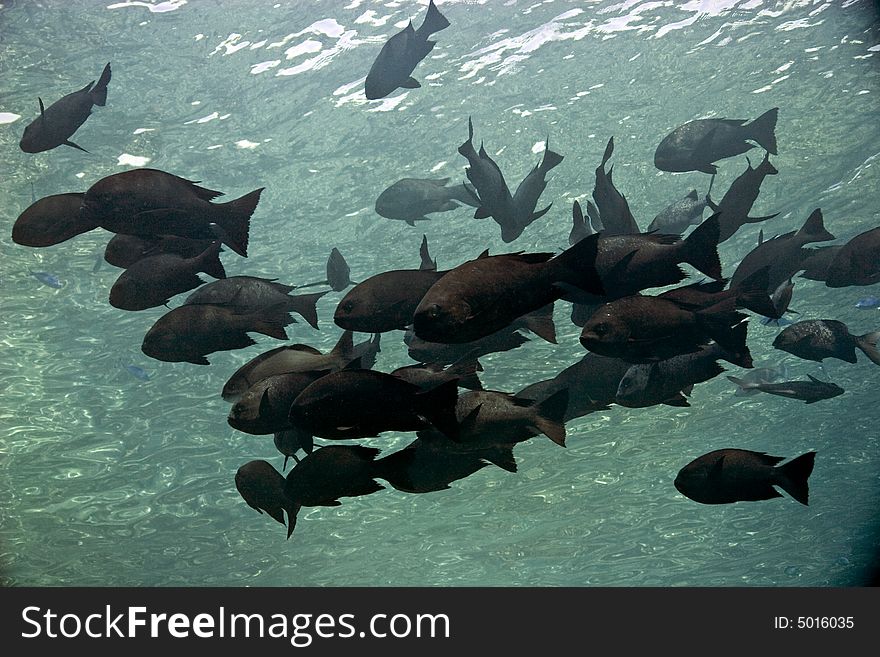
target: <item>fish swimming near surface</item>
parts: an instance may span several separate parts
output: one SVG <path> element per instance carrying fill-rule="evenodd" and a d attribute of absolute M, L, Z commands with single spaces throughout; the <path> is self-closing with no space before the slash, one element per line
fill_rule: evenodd
<path fill-rule="evenodd" d="M 747 169 L 732 182 L 728 190 L 716 205 L 707 194 L 707 203 L 714 212 L 719 214 L 721 227 L 719 243 L 724 242 L 734 235 L 743 225 L 762 222 L 776 217 L 779 213 L 751 218 L 749 214 L 758 196 L 761 184 L 768 175 L 775 175 L 779 172 L 769 161 L 769 151 L 756 169 L 751 164 L 747 157 Z"/>
<path fill-rule="evenodd" d="M 239 255 L 246 257 L 249 235 L 250 219 L 259 201 L 263 188 L 257 189 L 237 199 L 223 203 L 212 203 L 222 192 L 204 188 L 189 180 L 156 169 L 138 168 L 103 177 L 86 191 L 81 211 L 86 219 L 94 221 L 101 227 L 111 232 L 145 236 L 174 235 L 185 237 L 219 239 Z"/>
<path fill-rule="evenodd" d="M 420 88 L 420 84 L 412 75 L 415 68 L 434 48 L 437 43 L 428 39 L 431 35 L 448 27 L 450 23 L 439 11 L 432 0 L 430 0 L 427 12 L 420 27 L 415 30 L 411 20 L 406 28 L 389 38 L 383 46 L 368 72 L 364 86 L 366 99 L 373 100 L 384 98 L 398 88 Z"/>
<path fill-rule="evenodd" d="M 702 220 L 703 213 L 708 204 L 708 196 L 699 197 L 697 190 L 693 189 L 684 197 L 674 202 L 658 213 L 649 225 L 646 231 L 647 233 L 682 234 L 690 225 L 699 225 Z"/>
<path fill-rule="evenodd" d="M 548 212 L 553 203 L 540 210 L 535 210 L 540 196 L 546 188 L 546 176 L 550 170 L 559 165 L 563 161 L 563 156 L 550 150 L 548 139 L 542 160 L 534 167 L 520 183 L 513 195 L 512 216 L 500 218 L 494 217 L 501 227 L 502 242 L 509 243 L 518 238 L 528 226 Z"/>
<path fill-rule="evenodd" d="M 856 349 L 860 350 L 875 364 L 880 365 L 880 352 L 877 347 L 877 343 L 880 338 L 880 331 L 875 331 L 862 335 L 853 335 L 845 324 L 837 320 L 820 319 L 818 320 L 803 320 L 787 327 L 774 339 L 773 346 L 803 359 L 820 362 L 826 358 L 835 358 L 851 363 L 857 363 Z"/>
<path fill-rule="evenodd" d="M 625 198 L 617 189 L 613 182 L 613 166 L 606 172 L 604 166 L 613 153 L 614 145 L 612 136 L 607 143 L 600 165 L 595 169 L 595 183 L 592 196 L 596 206 L 602 227 L 602 231 L 605 236 L 640 233 L 639 227 L 632 214 Z"/>
<path fill-rule="evenodd" d="M 297 289 L 301 289 L 321 285 L 329 285 L 332 291 L 339 292 L 356 283 L 350 279 L 350 267 L 338 249 L 335 246 L 331 251 L 326 267 L 326 279 L 322 281 L 305 284 L 297 286 Z"/>
<path fill-rule="evenodd" d="M 111 77 L 111 64 L 107 62 L 97 83 L 93 80 L 78 91 L 68 94 L 45 109 L 42 99 L 38 98 L 41 115 L 25 127 L 20 143 L 21 150 L 28 153 L 35 153 L 47 151 L 62 145 L 66 145 L 87 152 L 84 148 L 71 141 L 71 137 L 89 117 L 94 106 L 105 106 L 107 98 L 107 87 Z"/>
<path fill-rule="evenodd" d="M 225 307 L 237 313 L 258 314 L 261 310 L 271 307 L 283 307 L 286 311 L 298 313 L 314 328 L 318 329 L 317 303 L 327 292 L 299 295 L 288 294 L 296 287 L 279 283 L 274 279 L 249 276 L 231 276 L 202 285 L 185 299 L 184 305 L 192 305 L 207 304 Z"/>
<path fill-rule="evenodd" d="M 808 505 L 808 479 L 814 468 L 815 452 L 808 452 L 782 465 L 778 465 L 785 457 L 770 456 L 766 453 L 732 448 L 726 448 L 713 451 L 698 457 L 680 470 L 674 481 L 675 488 L 683 495 L 694 501 L 705 504 L 722 504 L 740 501 L 759 501 L 783 497 L 773 486 L 779 487 L 803 505 Z"/>
<path fill-rule="evenodd" d="M 12 240 L 17 244 L 30 247 L 46 247 L 62 243 L 76 236 L 97 229 L 98 225 L 94 221 L 80 215 L 80 209 L 84 197 L 84 193 L 67 193 L 48 196 L 36 201 L 19 215 L 12 227 Z"/>
<path fill-rule="evenodd" d="M 472 118 L 468 118 L 469 138 L 458 147 L 458 152 L 468 160 L 468 166 L 465 170 L 468 179 L 474 188 L 473 193 L 479 200 L 479 205 L 475 211 L 474 218 L 479 219 L 493 217 L 498 224 L 503 226 L 506 219 L 514 215 L 514 201 L 500 168 L 497 164 L 486 152 L 482 142 L 479 151 L 475 150 L 473 143 L 474 132 Z"/>
<path fill-rule="evenodd" d="M 731 376 L 726 377 L 739 387 L 737 394 L 747 395 L 759 392 L 763 392 L 792 399 L 801 400 L 809 404 L 841 395 L 845 392 L 843 388 L 832 382 L 822 381 L 808 374 L 808 381 L 788 381 L 775 383 L 771 382 L 757 381 L 750 381 Z"/>
<path fill-rule="evenodd" d="M 276 448 L 285 458 L 282 467 L 282 472 L 286 470 L 289 458 L 293 457 L 298 464 L 300 460 L 297 454 L 301 449 L 307 455 L 312 453 L 314 449 L 314 437 L 309 433 L 300 429 L 294 428 L 276 432 L 273 434 L 273 442 Z"/>
<path fill-rule="evenodd" d="M 375 212 L 383 217 L 396 220 L 401 220 L 411 226 L 415 226 L 415 221 L 429 221 L 428 214 L 455 210 L 463 204 L 473 207 L 479 207 L 479 200 L 467 186 L 463 184 L 448 186 L 449 178 L 433 179 L 404 178 L 396 182 L 382 192 L 377 199 L 375 205 Z"/>
<path fill-rule="evenodd" d="M 226 272 L 219 260 L 220 242 L 216 241 L 201 254 L 192 258 L 184 258 L 175 254 L 160 254 L 140 259 L 120 274 L 112 286 L 109 295 L 109 302 L 115 308 L 132 311 L 167 305 L 172 297 L 203 285 L 205 281 L 198 276 L 199 271 L 218 279 L 226 278 Z"/>
<path fill-rule="evenodd" d="M 53 288 L 60 289 L 64 285 L 57 275 L 50 273 L 51 272 L 30 271 L 31 275 L 43 284 Z"/>
<path fill-rule="evenodd" d="M 772 155 L 778 154 L 775 130 L 779 108 L 772 108 L 752 121 L 745 119 L 698 119 L 679 126 L 662 139 L 655 152 L 654 161 L 656 168 L 662 171 L 677 172 L 698 171 L 714 175 L 717 171 L 716 161 L 744 153 L 754 147 L 752 140 Z"/>
<path fill-rule="evenodd" d="M 855 236 L 843 245 L 831 261 L 825 273 L 824 279 L 827 287 L 838 288 L 853 286 L 869 286 L 880 282 L 880 226 Z"/>

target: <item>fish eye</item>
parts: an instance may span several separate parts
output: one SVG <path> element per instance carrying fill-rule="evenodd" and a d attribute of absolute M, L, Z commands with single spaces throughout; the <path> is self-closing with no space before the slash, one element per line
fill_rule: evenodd
<path fill-rule="evenodd" d="M 432 318 L 438 318 L 441 314 L 441 307 L 437 304 L 433 304 L 427 311 L 428 316 Z"/>

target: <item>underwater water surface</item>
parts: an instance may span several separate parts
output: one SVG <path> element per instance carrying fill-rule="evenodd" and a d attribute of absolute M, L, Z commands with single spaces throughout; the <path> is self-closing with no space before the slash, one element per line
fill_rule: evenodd
<path fill-rule="evenodd" d="M 757 366 L 786 365 L 794 378 L 831 378 L 847 391 L 813 405 L 765 394 L 742 397 L 723 375 L 695 387 L 688 407 L 612 408 L 569 421 L 564 449 L 540 435 L 515 447 L 517 473 L 490 465 L 436 493 L 409 494 L 390 488 L 331 507 L 303 508 L 290 540 L 282 526 L 247 506 L 234 486 L 235 471 L 253 458 L 283 466 L 271 438 L 232 430 L 220 389 L 237 367 L 284 342 L 256 334 L 253 347 L 211 354 L 209 366 L 154 361 L 139 350 L 145 333 L 167 308 L 128 312 L 109 306 L 108 291 L 120 270 L 99 261 L 111 234 L 98 228 L 51 247 L 29 248 L 13 243 L 10 230 L 18 214 L 42 196 L 83 191 L 104 176 L 140 166 L 157 168 L 225 192 L 228 200 L 265 186 L 251 223 L 248 257 L 221 254 L 228 275 L 262 276 L 295 286 L 322 279 L 332 247 L 344 254 L 355 282 L 388 269 L 417 267 L 423 234 L 441 270 L 489 252 L 558 251 L 567 247 L 573 201 L 589 199 L 607 140 L 614 137 L 614 180 L 642 229 L 666 206 L 694 188 L 705 194 L 710 175 L 660 172 L 652 161 L 657 144 L 675 127 L 696 118 L 752 118 L 778 106 L 776 174 L 765 181 L 752 214 L 777 217 L 742 229 L 718 249 L 726 277 L 757 242 L 759 229 L 769 236 L 798 229 L 816 207 L 838 243 L 880 224 L 880 20 L 875 2 L 806 0 L 443 0 L 436 3 L 451 25 L 434 35 L 437 45 L 412 73 L 422 86 L 367 101 L 363 79 L 386 38 L 424 16 L 427 1 L 0 0 L 0 147 L 4 155 L 0 241 L 0 583 L 20 586 L 860 586 L 870 577 L 880 537 L 880 369 L 859 352 L 858 363 L 803 361 L 771 347 L 779 328 L 750 317 L 747 341 Z M 410 225 L 378 216 L 374 200 L 390 184 L 404 177 L 466 179 L 458 146 L 468 137 L 468 119 L 512 186 L 538 163 L 547 144 L 565 158 L 550 174 L 538 207 L 553 207 L 508 245 L 496 225 L 465 206 Z M 728 446 L 791 458 L 815 450 L 808 506 L 789 498 L 721 505 L 698 505 L 672 486 L 677 471 L 699 455 Z M 485 388 L 513 392 L 558 373 L 584 356 L 567 302 L 555 306 L 557 345 L 534 336 L 517 349 L 480 358 Z M 107 61 L 114 67 L 106 106 L 96 108 L 74 138 L 88 153 L 64 146 L 38 154 L 22 153 L 17 142 L 39 108 L 97 78 Z M 855 306 L 879 287 L 831 288 L 797 277 L 792 305 L 799 319 L 837 318 L 859 335 L 880 329 L 880 312 Z M 319 330 L 302 321 L 287 327 L 289 339 L 327 352 L 341 336 L 332 314 L 343 293 L 330 291 L 318 303 Z M 410 362 L 401 330 L 384 334 L 375 368 L 386 372 Z M 724 190 L 762 150 L 721 161 L 713 189 Z M 390 433 L 360 442 L 389 453 L 410 443 L 412 434 Z M 724 362 L 725 376 L 746 371 Z"/>

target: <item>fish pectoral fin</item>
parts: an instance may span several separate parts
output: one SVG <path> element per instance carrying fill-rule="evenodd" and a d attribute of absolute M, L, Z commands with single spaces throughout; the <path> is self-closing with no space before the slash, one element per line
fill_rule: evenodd
<path fill-rule="evenodd" d="M 410 89 L 415 88 L 420 88 L 421 84 L 414 78 L 411 76 L 400 85 L 403 88 L 408 88 Z"/>
<path fill-rule="evenodd" d="M 77 149 L 87 153 L 90 152 L 75 143 L 69 140 L 65 140 L 67 141 L 62 142 L 63 144 Z"/>
<path fill-rule="evenodd" d="M 474 217 L 476 219 L 480 219 L 489 218 L 491 215 L 489 211 L 485 207 L 481 206 L 475 210 Z"/>

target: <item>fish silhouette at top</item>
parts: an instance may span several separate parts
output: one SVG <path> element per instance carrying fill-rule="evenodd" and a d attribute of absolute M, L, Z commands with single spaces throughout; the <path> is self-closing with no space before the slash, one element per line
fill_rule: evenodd
<path fill-rule="evenodd" d="M 372 65 L 365 81 L 365 94 L 368 101 L 384 98 L 398 88 L 420 88 L 420 83 L 411 75 L 415 68 L 431 51 L 437 43 L 428 39 L 431 35 L 448 27 L 450 23 L 439 11 L 431 0 L 425 17 L 420 27 L 416 31 L 411 20 L 406 28 L 389 38 L 382 48 Z"/>
<path fill-rule="evenodd" d="M 86 152 L 89 152 L 69 139 L 88 118 L 94 105 L 105 106 L 107 97 L 107 86 L 111 77 L 110 63 L 108 62 L 97 82 L 92 81 L 79 90 L 66 95 L 45 109 L 42 99 L 38 98 L 40 109 L 40 116 L 26 126 L 20 144 L 21 150 L 28 153 L 46 152 L 63 144 Z"/>
<path fill-rule="evenodd" d="M 746 119 L 700 119 L 688 122 L 676 128 L 662 140 L 655 152 L 654 160 L 656 168 L 662 171 L 677 172 L 698 171 L 715 175 L 717 171 L 716 161 L 742 154 L 755 146 L 748 141 L 754 141 L 771 154 L 777 155 L 775 130 L 779 108 L 773 108 L 749 123 Z"/>

